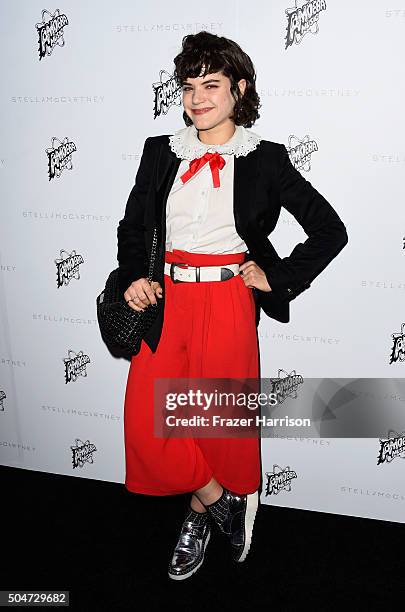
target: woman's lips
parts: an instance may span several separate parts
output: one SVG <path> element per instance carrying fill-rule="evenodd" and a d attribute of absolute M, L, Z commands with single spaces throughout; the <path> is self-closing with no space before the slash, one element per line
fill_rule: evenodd
<path fill-rule="evenodd" d="M 203 114 L 211 110 L 212 110 L 212 108 L 208 108 L 206 109 L 192 109 L 192 111 L 193 113 L 198 115 Z"/>

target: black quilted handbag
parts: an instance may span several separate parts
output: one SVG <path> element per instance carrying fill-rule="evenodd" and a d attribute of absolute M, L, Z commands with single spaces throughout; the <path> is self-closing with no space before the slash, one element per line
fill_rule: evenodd
<path fill-rule="evenodd" d="M 132 309 L 126 302 L 123 296 L 119 293 L 118 272 L 118 267 L 109 274 L 104 289 L 96 299 L 98 324 L 102 335 L 107 342 L 135 356 L 140 350 L 142 339 L 155 320 L 161 306 L 158 301 L 163 298 L 157 298 L 157 304 L 150 304 L 143 312 Z M 154 265 L 156 256 L 157 234 L 156 227 L 154 231 L 149 269 L 148 282 L 152 281 Z"/>

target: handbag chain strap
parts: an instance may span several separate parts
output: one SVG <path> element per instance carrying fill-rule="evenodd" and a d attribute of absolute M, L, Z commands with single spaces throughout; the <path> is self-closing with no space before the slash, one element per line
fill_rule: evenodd
<path fill-rule="evenodd" d="M 150 284 L 152 282 L 154 263 L 156 255 L 157 235 L 157 229 L 155 226 L 154 231 L 153 240 L 151 252 L 151 256 L 149 268 L 149 273 L 148 278 Z"/>

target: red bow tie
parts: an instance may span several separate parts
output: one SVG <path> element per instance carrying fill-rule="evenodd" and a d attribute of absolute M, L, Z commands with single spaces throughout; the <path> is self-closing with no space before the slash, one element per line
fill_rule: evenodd
<path fill-rule="evenodd" d="M 184 183 L 190 179 L 196 172 L 208 162 L 209 162 L 211 170 L 213 182 L 214 187 L 220 187 L 219 173 L 219 169 L 222 169 L 226 163 L 222 156 L 217 152 L 211 153 L 207 152 L 202 157 L 192 160 L 189 165 L 189 169 L 180 177 L 183 182 Z"/>

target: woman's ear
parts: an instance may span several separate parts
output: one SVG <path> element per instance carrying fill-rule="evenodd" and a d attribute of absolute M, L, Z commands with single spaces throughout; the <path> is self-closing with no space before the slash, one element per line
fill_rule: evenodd
<path fill-rule="evenodd" d="M 246 79 L 240 79 L 238 83 L 239 88 L 242 95 L 244 94 L 246 86 Z"/>

